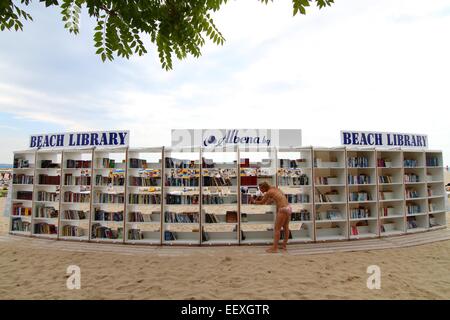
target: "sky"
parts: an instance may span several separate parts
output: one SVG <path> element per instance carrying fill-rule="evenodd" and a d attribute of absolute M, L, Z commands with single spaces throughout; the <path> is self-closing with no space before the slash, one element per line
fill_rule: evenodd
<path fill-rule="evenodd" d="M 289 128 L 302 129 L 303 145 L 334 147 L 340 145 L 340 130 L 380 131 L 428 134 L 430 148 L 443 150 L 445 164 L 450 164 L 449 90 L 450 86 L 450 1 L 384 0 L 336 0 L 333 6 L 321 10 L 311 7 L 305 15 L 292 16 L 291 1 L 281 0 L 265 5 L 256 0 L 232 0 L 212 16 L 227 42 L 222 46 L 208 43 L 199 59 L 191 58 L 175 63 L 173 71 L 162 70 L 154 46 L 148 42 L 149 54 L 128 60 L 120 58 L 104 63 L 95 54 L 93 35 L 94 22 L 85 12 L 81 17 L 81 33 L 75 36 L 64 29 L 58 8 L 47 8 L 36 0 L 27 10 L 35 20 L 25 24 L 23 32 L 0 32 L 0 130 L 1 134 L 0 163 L 12 163 L 12 151 L 26 149 L 30 134 L 65 132 L 83 130 L 105 130 L 126 129 L 131 131 L 130 143 L 133 148 L 170 145 L 171 129 L 196 128 Z"/>

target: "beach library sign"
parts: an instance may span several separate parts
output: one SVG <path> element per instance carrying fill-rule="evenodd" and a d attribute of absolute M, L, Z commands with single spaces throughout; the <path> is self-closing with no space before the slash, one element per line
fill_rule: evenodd
<path fill-rule="evenodd" d="M 390 148 L 394 147 L 413 148 L 428 149 L 428 136 L 421 134 L 396 133 L 380 132 L 356 131 L 341 131 L 341 144 L 345 146 L 378 147 L 384 148 L 382 147 Z"/>
<path fill-rule="evenodd" d="M 46 134 L 30 135 L 29 148 L 38 150 L 43 149 L 52 149 L 56 148 L 69 149 L 76 149 L 93 147 L 98 148 L 104 148 L 129 147 L 129 131 L 97 131 L 95 132 L 62 133 L 58 134 Z"/>
<path fill-rule="evenodd" d="M 218 148 L 249 147 L 298 147 L 302 145 L 302 131 L 299 129 L 174 129 L 172 132 L 172 147 L 188 147 L 197 146 L 210 149 Z"/>

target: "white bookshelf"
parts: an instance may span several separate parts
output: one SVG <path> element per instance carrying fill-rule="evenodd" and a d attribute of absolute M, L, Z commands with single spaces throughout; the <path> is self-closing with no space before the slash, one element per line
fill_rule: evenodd
<path fill-rule="evenodd" d="M 314 168 L 313 172 L 314 182 L 314 212 L 316 241 L 345 240 L 349 238 L 349 220 L 348 220 L 346 170 L 346 148 L 313 148 L 313 154 Z"/>
<path fill-rule="evenodd" d="M 354 239 L 371 238 L 379 236 L 378 213 L 378 206 L 377 202 L 378 198 L 377 185 L 377 169 L 376 152 L 374 148 L 368 149 L 351 149 L 347 148 L 346 152 L 347 166 L 347 183 L 348 205 L 349 227 L 349 238 Z"/>
<path fill-rule="evenodd" d="M 405 193 L 403 161 L 403 153 L 401 149 L 389 149 L 385 150 L 376 150 L 377 168 L 377 189 L 380 236 L 391 236 L 404 234 L 406 230 L 405 223 Z"/>
<path fill-rule="evenodd" d="M 93 164 L 93 149 L 82 149 L 78 150 L 64 150 L 63 156 L 61 183 L 61 197 L 59 229 L 59 238 L 63 240 L 85 241 L 89 239 L 89 225 L 91 213 L 92 182 Z"/>
<path fill-rule="evenodd" d="M 130 149 L 128 152 L 128 167 L 126 209 L 125 236 L 125 242 L 133 244 L 146 244 L 157 245 L 161 244 L 161 223 L 163 178 L 162 173 L 163 148 L 143 148 L 141 149 Z"/>
<path fill-rule="evenodd" d="M 209 151 L 205 149 L 202 153 L 202 193 L 201 214 L 202 244 L 207 245 L 231 245 L 239 243 L 239 219 L 238 215 L 239 209 L 239 153 L 237 148 Z"/>
<path fill-rule="evenodd" d="M 200 148 L 165 148 L 164 155 L 164 176 L 163 205 L 162 243 L 168 245 L 199 245 L 201 241 L 200 222 L 201 176 L 200 172 L 201 168 L 201 155 Z"/>
<path fill-rule="evenodd" d="M 405 203 L 406 225 L 406 229 L 407 233 L 426 231 L 429 227 L 427 211 L 427 188 L 426 177 L 425 154 L 423 151 L 404 150 L 402 153 L 403 157 L 404 182 L 405 192 Z"/>
<path fill-rule="evenodd" d="M 446 199 L 442 151 L 431 150 L 330 148 L 300 147 L 296 148 L 272 148 L 213 150 L 197 148 L 179 149 L 163 148 L 121 149 L 90 149 L 39 151 L 29 150 L 14 152 L 13 184 L 11 190 L 12 213 L 10 219 L 10 233 L 51 239 L 155 245 L 213 245 L 272 244 L 276 211 L 275 205 L 252 205 L 247 203 L 249 195 L 258 195 L 258 184 L 264 181 L 277 186 L 284 192 L 293 209 L 290 243 L 370 238 L 380 236 L 390 236 L 446 228 Z M 354 165 L 351 161 L 364 158 L 364 165 Z M 219 185 L 211 178 L 226 178 Z M 190 222 L 183 220 L 183 216 L 191 217 Z M 171 215 L 180 219 L 170 220 Z"/>
<path fill-rule="evenodd" d="M 126 188 L 127 166 L 126 162 L 127 158 L 127 149 L 95 149 L 93 157 L 92 184 L 92 198 L 90 224 L 90 240 L 95 242 L 120 243 L 124 243 L 124 226 L 125 208 Z"/>
<path fill-rule="evenodd" d="M 275 148 L 266 147 L 254 148 L 247 148 L 239 150 L 240 182 L 240 224 L 241 228 L 240 239 L 240 244 L 269 244 L 273 242 L 274 232 L 274 225 L 276 214 L 276 206 L 272 204 L 270 205 L 256 205 L 250 204 L 249 199 L 255 196 L 261 196 L 258 186 L 260 183 L 265 182 L 274 187 L 277 183 L 277 157 Z"/>
<path fill-rule="evenodd" d="M 313 199 L 314 195 L 313 186 L 313 168 L 312 147 L 305 148 L 279 148 L 277 154 L 278 163 L 277 176 L 277 185 L 287 197 L 292 209 L 291 221 L 289 226 L 291 234 L 290 242 L 295 243 L 310 242 L 314 241 L 315 236 L 314 231 L 314 210 Z"/>
<path fill-rule="evenodd" d="M 443 171 L 444 169 L 442 153 L 439 151 L 430 150 L 425 152 L 425 163 L 426 167 L 425 172 L 425 179 L 427 183 L 427 202 L 426 200 L 429 228 L 432 229 L 436 229 L 445 228 L 447 224 L 446 217 L 446 194 L 444 184 L 444 175 Z"/>
<path fill-rule="evenodd" d="M 48 151 L 44 150 L 36 152 L 36 168 L 35 173 L 34 196 L 32 224 L 32 235 L 45 238 L 58 238 L 59 219 L 61 196 L 61 171 L 63 158 L 62 151 Z"/>
<path fill-rule="evenodd" d="M 11 201 L 12 209 L 11 207 L 10 225 L 9 229 L 12 234 L 27 235 L 31 235 L 32 227 L 33 197 L 35 178 L 35 151 L 19 151 L 14 153 L 13 166 L 13 182 L 11 190 Z"/>

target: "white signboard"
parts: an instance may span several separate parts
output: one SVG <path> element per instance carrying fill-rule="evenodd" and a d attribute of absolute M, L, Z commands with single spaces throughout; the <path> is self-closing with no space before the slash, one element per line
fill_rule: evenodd
<path fill-rule="evenodd" d="M 82 132 L 70 133 L 46 134 L 30 135 L 29 149 L 55 149 L 59 148 L 64 149 L 91 148 L 89 147 L 102 148 L 110 148 L 129 147 L 129 131 L 99 131 L 97 132 Z"/>
<path fill-rule="evenodd" d="M 302 141 L 301 129 L 174 129 L 172 132 L 172 147 L 193 147 L 216 148 L 227 148 L 236 146 L 245 147 L 296 147 L 301 146 Z"/>
<path fill-rule="evenodd" d="M 384 132 L 349 131 L 341 131 L 341 144 L 347 146 L 378 147 L 382 147 L 391 148 L 395 147 L 414 148 L 422 148 L 420 149 L 428 148 L 428 136 L 421 134 L 392 133 Z"/>

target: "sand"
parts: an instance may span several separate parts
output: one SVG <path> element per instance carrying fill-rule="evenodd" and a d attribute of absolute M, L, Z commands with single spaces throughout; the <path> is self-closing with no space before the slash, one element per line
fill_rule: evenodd
<path fill-rule="evenodd" d="M 0 299 L 351 299 L 450 299 L 450 240 L 410 248 L 330 254 L 306 255 L 281 254 L 277 255 L 264 254 L 264 247 L 234 247 L 203 250 L 203 248 L 184 250 L 173 248 L 164 250 L 162 254 L 147 255 L 141 254 L 82 252 L 72 252 L 61 250 L 63 246 L 51 247 L 54 242 L 46 241 L 46 248 L 29 247 L 30 240 L 14 240 L 5 236 L 7 221 L 3 216 L 0 220 L 0 274 Z M 382 290 L 368 290 L 366 284 L 368 275 L 365 270 L 372 264 L 380 265 L 382 273 Z M 78 265 L 81 269 L 81 290 L 70 291 L 66 287 L 66 270 L 69 265 Z"/>

